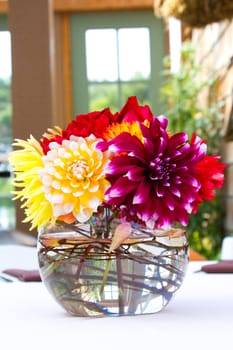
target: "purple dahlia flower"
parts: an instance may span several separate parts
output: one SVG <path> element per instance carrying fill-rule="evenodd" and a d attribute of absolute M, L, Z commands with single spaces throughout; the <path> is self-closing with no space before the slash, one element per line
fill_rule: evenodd
<path fill-rule="evenodd" d="M 108 167 L 106 176 L 111 185 L 106 192 L 107 203 L 118 207 L 122 206 L 126 207 L 130 215 L 135 215 L 150 227 L 159 226 L 168 226 L 175 222 L 179 222 L 186 226 L 188 222 L 189 215 L 192 211 L 200 184 L 198 180 L 195 176 L 195 165 L 206 155 L 206 145 L 197 137 L 195 143 L 190 144 L 186 133 L 182 132 L 169 136 L 166 130 L 167 124 L 167 119 L 162 116 L 153 119 L 149 127 L 140 124 L 142 135 L 142 140 L 134 136 L 127 132 L 122 133 L 113 139 L 99 144 L 99 147 L 103 150 L 108 149 L 112 151 L 114 155 Z"/>

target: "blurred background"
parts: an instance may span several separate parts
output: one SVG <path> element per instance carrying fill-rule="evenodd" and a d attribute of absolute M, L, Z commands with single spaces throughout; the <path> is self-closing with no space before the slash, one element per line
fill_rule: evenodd
<path fill-rule="evenodd" d="M 85 0 L 42 0 L 38 1 L 26 0 L 0 0 L 0 243 L 12 234 L 21 239 L 21 234 L 36 237 L 36 232 L 29 233 L 29 227 L 21 222 L 24 215 L 18 204 L 12 201 L 12 173 L 8 163 L 8 156 L 12 148 L 13 138 L 28 138 L 30 134 L 39 139 L 47 128 L 56 125 L 63 127 L 78 114 L 101 109 L 108 106 L 114 111 L 119 110 L 130 95 L 137 95 L 140 104 L 149 104 L 155 115 L 164 114 L 169 118 L 170 127 L 172 132 L 184 130 L 190 135 L 194 132 L 206 140 L 209 154 L 220 154 L 227 165 L 225 187 L 216 193 L 216 200 L 201 205 L 197 215 L 192 216 L 188 228 L 191 247 L 208 259 L 218 258 L 223 237 L 233 234 L 233 22 L 233 1 L 193 0 Z"/>

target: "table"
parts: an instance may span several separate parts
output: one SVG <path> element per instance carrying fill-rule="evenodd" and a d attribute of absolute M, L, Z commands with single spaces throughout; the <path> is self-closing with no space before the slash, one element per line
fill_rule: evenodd
<path fill-rule="evenodd" d="M 203 262 L 191 262 L 183 285 L 169 305 L 161 312 L 153 315 L 97 318 L 81 318 L 68 315 L 53 299 L 41 282 L 27 282 L 0 283 L 0 342 L 2 350 L 29 349 L 61 350 L 74 349 L 94 350 L 105 349 L 113 350 L 118 349 L 128 350 L 150 349 L 181 350 L 186 349 L 233 350 L 233 274 L 207 274 L 203 272 L 197 272 Z M 0 246 L 0 270 L 6 266 L 8 256 L 8 265 L 11 258 L 20 267 L 36 268 L 37 264 L 35 248 L 23 247 Z M 5 251 L 5 260 L 3 259 Z"/>

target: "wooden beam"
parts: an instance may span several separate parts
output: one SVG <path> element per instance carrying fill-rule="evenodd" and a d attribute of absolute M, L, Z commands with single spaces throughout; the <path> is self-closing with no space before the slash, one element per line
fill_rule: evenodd
<path fill-rule="evenodd" d="M 64 86 L 65 88 L 64 95 L 66 114 L 66 123 L 70 122 L 73 117 L 73 111 L 72 90 L 72 85 L 71 58 L 70 36 L 70 24 L 69 17 L 67 14 L 63 14 L 62 17 L 62 28 L 63 38 L 62 36 L 63 42 L 63 52 L 64 74 Z"/>
<path fill-rule="evenodd" d="M 6 0 L 0 0 L 0 14 L 3 13 L 7 13 L 8 11 L 8 1 Z"/>
<path fill-rule="evenodd" d="M 79 12 L 88 11 L 107 11 L 114 10 L 112 11 L 123 10 L 143 10 L 141 9 L 147 10 L 153 8 L 153 0 L 126 0 L 128 1 L 122 0 L 78 0 L 80 1 L 74 0 L 54 0 L 54 11 L 70 11 L 75 12 L 75 11 Z"/>
<path fill-rule="evenodd" d="M 51 0 L 42 0 L 38 1 L 26 0 L 9 0 L 9 27 L 11 32 L 12 54 L 12 91 L 13 113 L 13 138 L 27 139 L 31 133 L 35 138 L 40 139 L 47 128 L 54 125 L 54 60 L 53 47 L 54 43 L 53 16 L 51 4 Z M 17 221 L 17 228 L 21 230 L 26 230 L 27 225 L 21 222 L 24 217 L 24 213 L 17 207 L 16 213 Z"/>
<path fill-rule="evenodd" d="M 138 10 L 153 10 L 153 0 L 94 0 L 53 0 L 53 7 L 54 11 L 61 12 L 80 12 L 103 11 L 109 11 Z M 8 13 L 8 0 L 0 0 L 0 13 Z"/>

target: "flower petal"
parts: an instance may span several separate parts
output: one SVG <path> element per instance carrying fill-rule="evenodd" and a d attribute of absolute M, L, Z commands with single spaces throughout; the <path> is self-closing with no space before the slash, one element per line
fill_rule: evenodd
<path fill-rule="evenodd" d="M 131 227 L 130 223 L 126 222 L 119 224 L 116 228 L 115 232 L 114 232 L 111 244 L 109 250 L 109 252 L 111 252 L 116 249 L 123 243 L 125 239 L 129 237 L 131 233 Z"/>

